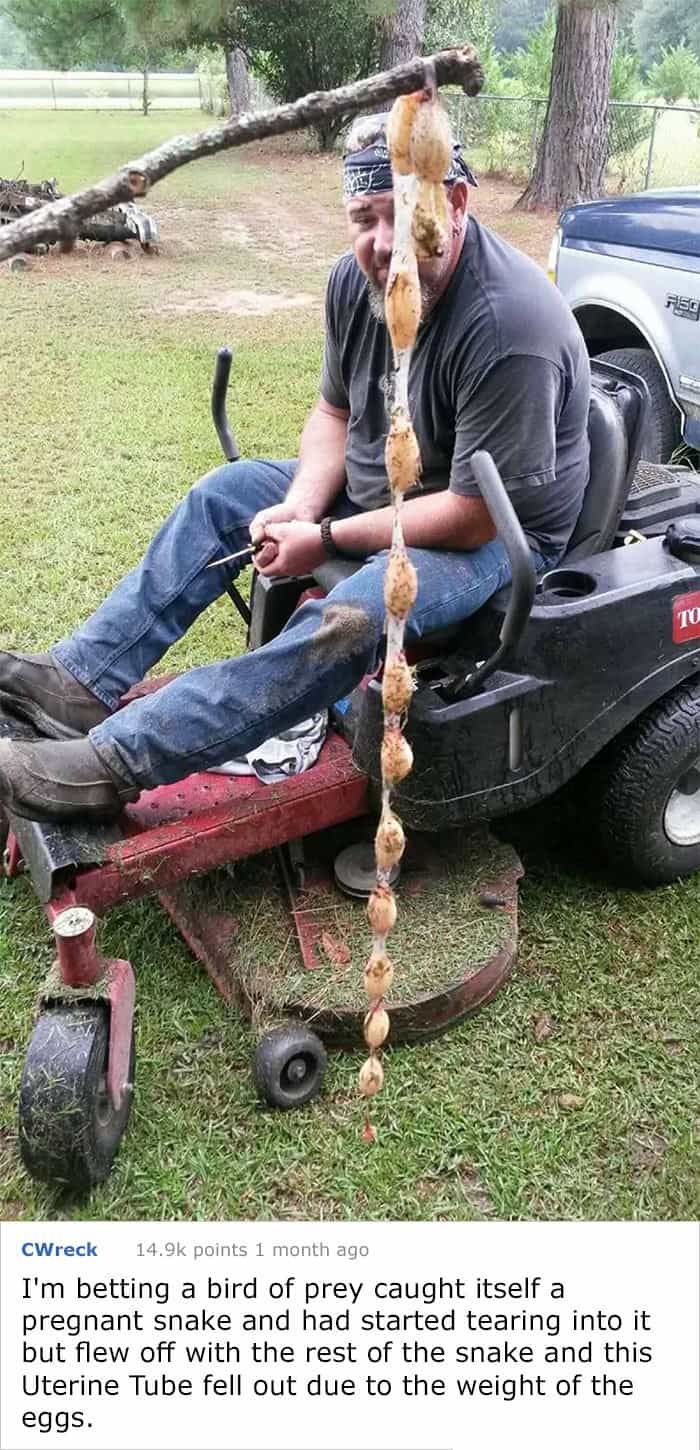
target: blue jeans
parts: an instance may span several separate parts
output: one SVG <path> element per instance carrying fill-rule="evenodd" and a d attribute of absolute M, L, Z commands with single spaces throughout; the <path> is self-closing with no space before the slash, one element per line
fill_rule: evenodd
<path fill-rule="evenodd" d="M 296 611 L 280 635 L 254 652 L 192 669 L 153 694 L 134 701 L 91 731 L 90 740 L 106 764 L 144 789 L 175 781 L 248 752 L 265 740 L 348 694 L 377 662 L 384 627 L 383 578 L 387 554 L 381 550 L 323 599 L 309 601 Z M 297 462 L 245 461 L 219 467 L 194 485 L 155 535 L 143 559 L 74 635 L 53 647 L 52 654 L 109 708 L 115 710 L 121 696 L 147 673 L 208 605 L 224 592 L 224 577 L 235 577 L 239 568 L 206 570 L 204 565 L 247 544 L 249 520 L 260 510 L 283 500 Z M 408 642 L 467 618 L 511 578 L 503 543 L 495 540 L 474 551 L 408 550 L 418 574 L 418 597 L 407 622 Z M 536 568 L 547 568 L 547 561 L 535 555 Z"/>

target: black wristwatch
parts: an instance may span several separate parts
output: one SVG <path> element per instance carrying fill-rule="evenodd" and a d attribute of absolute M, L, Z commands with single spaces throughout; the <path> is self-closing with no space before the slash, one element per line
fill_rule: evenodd
<path fill-rule="evenodd" d="M 325 517 L 321 522 L 320 527 L 322 543 L 327 557 L 332 558 L 340 557 L 341 552 L 334 543 L 331 530 L 334 520 L 329 517 Z"/>

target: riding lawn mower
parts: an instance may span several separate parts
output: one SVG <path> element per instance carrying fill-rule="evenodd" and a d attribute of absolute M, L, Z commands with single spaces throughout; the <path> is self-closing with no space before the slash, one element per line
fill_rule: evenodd
<path fill-rule="evenodd" d="M 415 766 L 392 798 L 409 838 L 396 887 L 409 927 L 413 902 L 424 936 L 431 937 L 431 911 L 449 915 L 451 902 L 469 904 L 458 968 L 437 951 L 431 965 L 401 972 L 389 1009 L 392 1043 L 425 1041 L 487 1003 L 507 980 L 517 956 L 517 883 L 523 871 L 515 850 L 492 834 L 487 823 L 537 804 L 566 788 L 576 792 L 615 871 L 642 884 L 661 885 L 700 868 L 700 485 L 683 469 L 638 466 L 648 392 L 641 378 L 592 359 L 590 481 L 566 556 L 557 567 L 537 580 L 530 549 L 490 456 L 477 455 L 479 486 L 509 555 L 513 581 L 464 624 L 424 641 L 412 662 L 416 686 L 406 726 Z M 376 816 L 382 719 L 381 681 L 371 676 L 331 709 L 329 732 L 315 766 L 272 785 L 247 776 L 204 773 L 142 793 L 115 824 L 69 826 L 8 816 L 3 865 L 7 879 L 26 869 L 53 931 L 57 956 L 42 993 L 20 1088 L 19 1139 L 25 1167 L 40 1180 L 84 1191 L 107 1176 L 127 1124 L 134 1086 L 134 973 L 130 962 L 102 957 L 96 938 L 97 922 L 110 908 L 155 893 L 227 1001 L 248 1014 L 255 1039 L 253 1074 L 263 1103 L 280 1109 L 302 1106 L 321 1090 L 328 1045 L 350 1047 L 362 1042 L 361 970 L 347 942 L 367 943 L 364 904 L 375 880 L 371 842 Z M 293 915 L 293 958 L 274 968 L 247 949 L 232 902 L 240 862 L 274 849 Z M 327 593 L 360 563 L 336 558 L 321 565 L 310 579 L 254 579 L 249 606 L 230 584 L 252 650 L 276 635 L 309 589 Z M 214 422 L 227 459 L 239 457 L 225 411 L 231 352 L 218 353 L 212 398 Z M 0 736 L 30 738 L 34 732 L 25 720 L 2 715 Z M 163 686 L 166 675 L 140 684 L 123 701 Z"/>

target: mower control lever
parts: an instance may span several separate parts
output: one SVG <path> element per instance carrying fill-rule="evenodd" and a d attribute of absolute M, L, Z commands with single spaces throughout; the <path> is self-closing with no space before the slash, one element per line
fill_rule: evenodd
<path fill-rule="evenodd" d="M 223 346 L 217 352 L 212 390 L 211 405 L 212 416 L 221 447 L 227 461 L 234 462 L 239 459 L 240 455 L 235 438 L 230 428 L 226 410 L 226 398 L 232 363 L 232 350 Z M 232 582 L 227 581 L 224 587 L 248 630 L 250 625 L 251 615 L 250 608 Z M 213 561 L 218 564 L 223 561 Z"/>
<path fill-rule="evenodd" d="M 230 428 L 226 411 L 226 398 L 232 363 L 232 350 L 223 346 L 217 352 L 211 402 L 212 415 L 216 430 L 225 458 L 230 462 L 238 461 L 240 455 L 235 438 Z"/>
<path fill-rule="evenodd" d="M 492 457 L 486 451 L 478 451 L 471 457 L 471 467 L 498 534 L 506 549 L 511 567 L 512 577 L 511 595 L 501 630 L 499 646 L 492 656 L 469 674 L 460 677 L 454 676 L 444 688 L 452 697 L 463 697 L 474 692 L 488 676 L 492 674 L 518 642 L 527 624 L 535 594 L 536 584 L 536 572 L 533 558 L 520 523 Z"/>

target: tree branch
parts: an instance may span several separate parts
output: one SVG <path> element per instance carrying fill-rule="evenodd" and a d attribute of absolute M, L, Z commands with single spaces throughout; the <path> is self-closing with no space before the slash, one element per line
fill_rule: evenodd
<path fill-rule="evenodd" d="M 55 201 L 0 229 L 0 261 L 41 242 L 73 241 L 80 221 L 114 205 L 144 196 L 151 185 L 181 166 L 199 158 L 273 136 L 370 109 L 392 100 L 395 96 L 419 89 L 431 83 L 431 65 L 438 84 L 459 84 L 468 95 L 476 95 L 483 85 L 484 75 L 475 50 L 469 45 L 416 58 L 391 70 L 329 92 L 314 92 L 296 101 L 264 112 L 250 113 L 189 137 L 176 137 L 122 167 L 112 175 L 86 189 Z"/>

